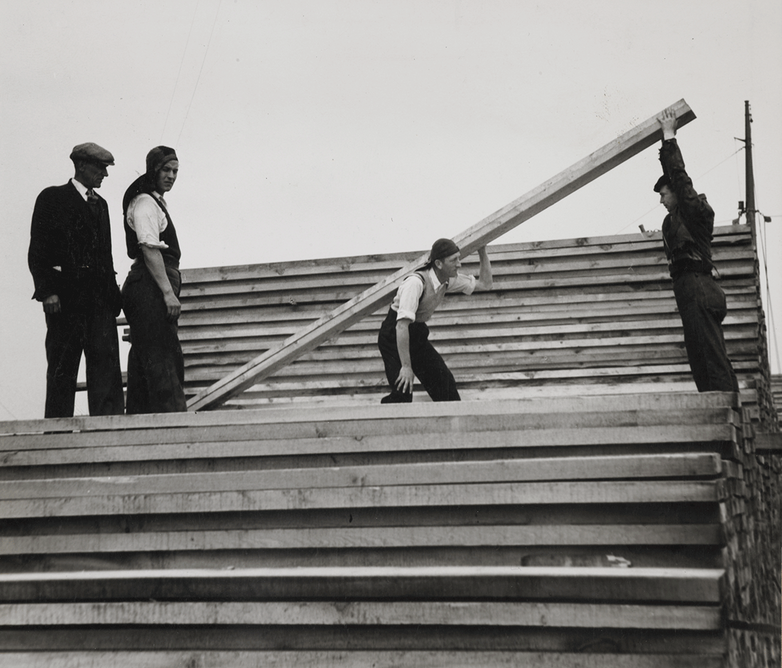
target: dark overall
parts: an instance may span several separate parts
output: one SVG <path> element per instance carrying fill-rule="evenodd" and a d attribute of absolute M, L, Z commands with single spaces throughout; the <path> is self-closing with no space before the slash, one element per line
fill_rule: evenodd
<path fill-rule="evenodd" d="M 134 262 L 122 289 L 123 307 L 130 329 L 131 347 L 128 358 L 127 401 L 127 414 L 174 412 L 187 411 L 184 390 L 184 360 L 178 337 L 177 322 L 167 320 L 167 309 L 162 292 L 147 268 L 135 233 L 125 221 L 126 241 L 129 255 Z M 179 297 L 181 281 L 179 269 L 180 250 L 175 228 L 168 213 L 157 198 L 153 198 L 165 213 L 168 223 L 166 228 L 160 235 L 160 240 L 168 245 L 168 249 L 161 249 L 167 275 L 175 294 Z"/>
<path fill-rule="evenodd" d="M 697 389 L 701 392 L 712 391 L 738 392 L 738 383 L 727 353 L 721 324 L 727 313 L 725 294 L 712 276 L 711 243 L 713 231 L 714 212 L 704 196 L 696 192 L 688 175 L 676 139 L 663 141 L 660 157 L 664 173 L 668 176 L 671 188 L 677 197 L 677 205 L 665 218 L 662 230 L 677 306 L 681 317 L 688 360 Z"/>

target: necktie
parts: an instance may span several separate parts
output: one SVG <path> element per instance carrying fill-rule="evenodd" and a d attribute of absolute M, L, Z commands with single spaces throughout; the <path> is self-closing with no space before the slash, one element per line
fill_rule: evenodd
<path fill-rule="evenodd" d="M 98 201 L 98 197 L 94 190 L 91 188 L 87 190 L 87 201 L 90 203 L 95 203 Z"/>

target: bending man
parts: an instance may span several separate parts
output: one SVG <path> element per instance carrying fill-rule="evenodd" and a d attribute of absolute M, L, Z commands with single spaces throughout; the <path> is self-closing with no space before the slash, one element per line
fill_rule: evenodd
<path fill-rule="evenodd" d="M 459 273 L 461 265 L 459 247 L 451 239 L 439 239 L 433 244 L 427 266 L 404 279 L 399 289 L 379 332 L 378 345 L 383 359 L 391 393 L 382 399 L 381 403 L 411 403 L 414 379 L 417 377 L 433 401 L 460 401 L 453 374 L 428 339 L 429 329 L 426 324 L 442 301 L 446 293 L 459 292 L 469 295 L 476 289 L 487 290 L 492 288 L 492 272 L 485 246 L 478 251 L 480 262 L 479 278 Z"/>

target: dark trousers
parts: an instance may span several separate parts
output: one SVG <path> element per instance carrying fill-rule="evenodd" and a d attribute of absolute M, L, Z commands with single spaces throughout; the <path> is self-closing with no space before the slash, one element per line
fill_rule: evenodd
<path fill-rule="evenodd" d="M 48 365 L 45 410 L 45 418 L 73 417 L 78 372 L 82 354 L 85 358 L 89 415 L 115 415 L 124 413 L 124 399 L 119 357 L 119 346 L 116 319 L 109 309 L 99 304 L 94 304 L 81 312 L 63 312 L 46 315 L 47 331 L 45 344 Z"/>
<path fill-rule="evenodd" d="M 673 280 L 673 288 L 684 331 L 685 347 L 695 383 L 699 392 L 714 391 L 738 392 L 738 383 L 727 353 L 721 324 L 727 312 L 725 295 L 710 273 L 696 272 L 685 272 Z"/>
<path fill-rule="evenodd" d="M 127 414 L 174 412 L 183 412 L 187 410 L 184 392 L 184 360 L 177 332 L 177 323 L 168 321 L 166 316 L 167 310 L 162 293 L 142 262 L 138 261 L 133 265 L 122 289 L 124 310 L 130 330 L 131 347 L 128 359 Z M 179 273 L 175 268 L 166 267 L 173 288 L 178 296 L 180 282 Z"/>
<path fill-rule="evenodd" d="M 428 340 L 429 330 L 427 324 L 414 322 L 409 325 L 411 363 L 413 372 L 433 401 L 459 401 L 460 397 L 456 387 L 456 383 L 453 375 L 440 355 Z M 396 326 L 397 313 L 389 308 L 389 312 L 381 327 L 378 337 L 378 346 L 384 362 L 386 376 L 392 392 L 382 399 L 381 403 L 404 403 L 412 401 L 412 393 L 402 393 L 396 389 L 395 384 L 402 366 L 397 347 Z"/>

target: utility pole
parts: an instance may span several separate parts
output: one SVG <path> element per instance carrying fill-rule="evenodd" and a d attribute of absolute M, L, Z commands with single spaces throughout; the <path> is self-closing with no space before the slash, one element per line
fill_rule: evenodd
<path fill-rule="evenodd" d="M 745 101 L 745 158 L 746 200 L 746 211 L 747 223 L 750 227 L 754 247 L 757 251 L 756 226 L 756 214 L 752 152 L 751 126 L 752 120 L 749 101 Z"/>

